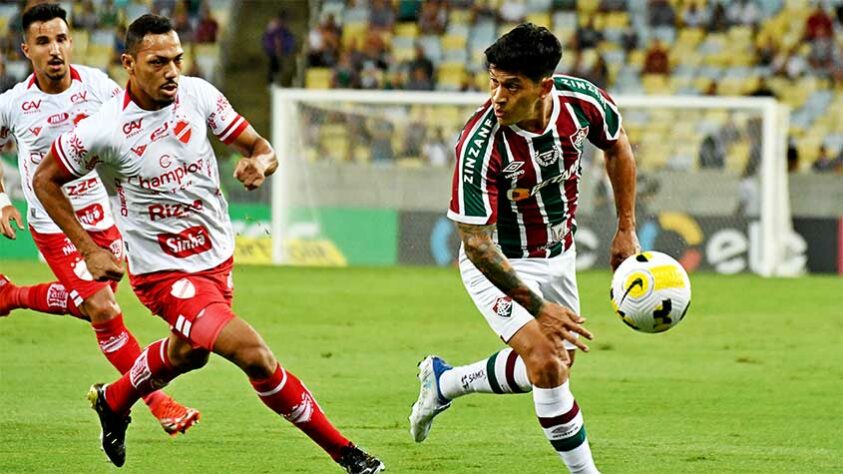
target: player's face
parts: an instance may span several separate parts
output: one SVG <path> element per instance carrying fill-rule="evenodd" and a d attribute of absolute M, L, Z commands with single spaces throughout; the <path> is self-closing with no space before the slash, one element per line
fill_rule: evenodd
<path fill-rule="evenodd" d="M 35 22 L 30 25 L 25 35 L 25 42 L 22 46 L 22 51 L 31 62 L 36 75 L 45 76 L 52 81 L 61 81 L 68 73 L 72 48 L 72 41 L 69 35 L 67 24 L 60 17 L 44 22 Z"/>
<path fill-rule="evenodd" d="M 538 118 L 542 111 L 540 103 L 544 95 L 543 81 L 536 83 L 524 75 L 503 71 L 492 66 L 489 68 L 490 84 L 490 89 L 495 115 L 500 125 L 511 125 Z"/>
<path fill-rule="evenodd" d="M 138 87 L 140 91 L 134 90 L 135 95 L 140 93 L 148 97 L 151 101 L 160 106 L 166 106 L 174 102 L 176 98 L 184 53 L 178 36 L 175 31 L 163 34 L 150 34 L 145 36 L 134 56 L 124 54 L 123 58 L 125 67 L 129 73 L 133 88 Z"/>

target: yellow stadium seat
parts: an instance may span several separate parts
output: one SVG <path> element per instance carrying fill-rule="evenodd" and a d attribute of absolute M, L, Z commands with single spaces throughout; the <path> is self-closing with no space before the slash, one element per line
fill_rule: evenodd
<path fill-rule="evenodd" d="M 622 29 L 626 27 L 629 23 L 629 17 L 628 13 L 624 12 L 612 12 L 605 16 L 606 20 L 605 25 L 606 28 L 615 29 Z"/>
<path fill-rule="evenodd" d="M 467 38 L 463 36 L 453 35 L 446 35 L 441 38 L 441 44 L 443 50 L 462 50 L 466 48 Z"/>
<path fill-rule="evenodd" d="M 668 94 L 672 93 L 672 88 L 668 80 L 667 76 L 658 74 L 647 74 L 642 77 L 642 83 L 647 94 L 660 95 Z"/>
<path fill-rule="evenodd" d="M 472 14 L 470 10 L 460 9 L 452 9 L 449 14 L 449 22 L 452 24 L 467 24 L 471 23 L 471 18 Z"/>
<path fill-rule="evenodd" d="M 342 43 L 343 47 L 348 48 L 353 45 L 362 46 L 362 43 L 368 31 L 368 23 L 358 22 L 356 23 L 347 23 L 343 26 L 342 39 Z"/>
<path fill-rule="evenodd" d="M 527 15 L 526 20 L 528 22 L 533 23 L 539 26 L 543 26 L 549 29 L 551 28 L 552 24 L 551 16 L 549 12 L 538 12 Z"/>
<path fill-rule="evenodd" d="M 418 36 L 419 32 L 419 28 L 417 23 L 411 22 L 403 22 L 395 24 L 394 32 L 396 36 L 400 36 L 414 38 Z"/>
<path fill-rule="evenodd" d="M 727 152 L 726 161 L 726 169 L 736 174 L 741 174 L 744 170 L 750 154 L 750 146 L 748 142 L 742 141 L 732 145 Z"/>
<path fill-rule="evenodd" d="M 311 89 L 330 89 L 333 76 L 333 71 L 329 68 L 309 68 L 306 73 L 305 82 L 305 87 Z"/>

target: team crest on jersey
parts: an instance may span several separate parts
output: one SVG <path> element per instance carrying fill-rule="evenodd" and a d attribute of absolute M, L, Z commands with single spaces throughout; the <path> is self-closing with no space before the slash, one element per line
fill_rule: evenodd
<path fill-rule="evenodd" d="M 554 164 L 559 161 L 562 156 L 562 151 L 560 147 L 555 145 L 549 150 L 544 152 L 538 153 L 535 157 L 536 161 L 542 166 L 545 167 L 550 166 Z"/>
<path fill-rule="evenodd" d="M 182 143 L 186 144 L 190 141 L 191 135 L 191 128 L 189 122 L 182 120 L 175 124 L 174 129 L 174 134 Z"/>
<path fill-rule="evenodd" d="M 578 129 L 577 132 L 570 137 L 571 142 L 577 149 L 581 151 L 583 150 L 584 142 L 589 132 L 589 127 L 586 127 Z"/>
<path fill-rule="evenodd" d="M 512 308 L 513 302 L 511 298 L 507 296 L 497 298 L 494 304 L 492 309 L 498 316 L 503 317 L 510 317 L 512 313 Z"/>

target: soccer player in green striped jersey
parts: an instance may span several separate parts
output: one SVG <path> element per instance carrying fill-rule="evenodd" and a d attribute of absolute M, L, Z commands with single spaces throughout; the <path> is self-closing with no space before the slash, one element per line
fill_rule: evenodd
<path fill-rule="evenodd" d="M 434 417 L 451 406 L 452 399 L 471 393 L 532 393 L 537 417 L 544 433 L 569 470 L 574 473 L 598 473 L 589 446 L 581 412 L 571 392 L 568 380 L 576 349 L 589 350 L 578 337 L 593 338 L 579 313 L 579 301 L 576 283 L 574 234 L 583 147 L 586 139 L 604 151 L 608 175 L 612 183 L 618 216 L 617 231 L 611 246 L 612 268 L 640 249 L 635 231 L 635 160 L 617 108 L 608 94 L 584 79 L 553 74 L 561 58 L 561 43 L 546 28 L 524 23 L 498 39 L 485 53 L 489 72 L 491 97 L 468 120 L 455 149 L 457 160 L 448 217 L 456 222 L 462 241 L 459 264 L 464 286 L 493 330 L 509 347 L 487 358 L 468 365 L 453 367 L 437 356 L 428 356 L 419 365 L 420 394 L 410 416 L 411 434 L 418 443 L 427 438 Z"/>

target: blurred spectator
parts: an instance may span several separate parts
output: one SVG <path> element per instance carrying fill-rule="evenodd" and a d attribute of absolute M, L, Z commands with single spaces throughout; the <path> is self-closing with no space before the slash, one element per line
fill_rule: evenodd
<path fill-rule="evenodd" d="M 326 67 L 335 65 L 339 56 L 340 41 L 339 28 L 336 24 L 332 14 L 326 17 L 322 22 L 311 30 L 308 35 L 308 65 L 316 67 Z"/>
<path fill-rule="evenodd" d="M 676 23 L 676 14 L 674 9 L 668 0 L 649 0 L 649 26 L 654 27 L 665 26 L 674 27 Z"/>
<path fill-rule="evenodd" d="M 418 0 L 399 0 L 397 10 L 397 20 L 401 22 L 414 22 L 418 21 L 421 4 Z"/>
<path fill-rule="evenodd" d="M 262 38 L 262 47 L 269 61 L 269 68 L 267 77 L 268 83 L 273 83 L 277 77 L 282 87 L 289 87 L 292 83 L 292 79 L 295 69 L 295 57 L 296 43 L 295 38 L 286 25 L 284 12 L 282 12 L 269 20 Z"/>
<path fill-rule="evenodd" d="M 778 45 L 772 35 L 767 35 L 765 41 L 755 49 L 758 64 L 762 66 L 770 66 L 773 62 L 779 51 Z"/>
<path fill-rule="evenodd" d="M 703 94 L 703 95 L 708 96 L 717 96 L 719 92 L 718 91 L 718 81 L 714 79 L 710 79 L 707 86 Z"/>
<path fill-rule="evenodd" d="M 626 0 L 600 0 L 598 7 L 598 10 L 602 12 L 624 12 L 627 8 L 627 4 Z"/>
<path fill-rule="evenodd" d="M 114 4 L 113 0 L 105 0 L 99 7 L 100 10 L 98 23 L 100 28 L 107 28 L 116 27 L 120 22 L 120 11 Z"/>
<path fill-rule="evenodd" d="M 811 167 L 813 171 L 818 173 L 839 172 L 843 171 L 843 153 L 835 159 L 831 158 L 826 147 L 824 145 L 820 146 L 819 155 L 813 163 Z"/>
<path fill-rule="evenodd" d="M 792 136 L 788 138 L 787 157 L 787 168 L 789 173 L 799 172 L 799 153 L 795 141 Z"/>
<path fill-rule="evenodd" d="M 726 11 L 726 16 L 730 25 L 756 26 L 760 20 L 761 12 L 754 0 L 733 0 L 729 2 L 728 8 Z"/>
<path fill-rule="evenodd" d="M 708 22 L 708 16 L 707 5 L 702 7 L 698 3 L 694 2 L 689 4 L 682 16 L 682 22 L 684 26 L 694 28 L 702 27 Z"/>
<path fill-rule="evenodd" d="M 365 61 L 359 74 L 360 78 L 360 87 L 364 89 L 380 89 L 383 84 L 383 70 L 377 67 L 375 63 L 371 61 Z"/>
<path fill-rule="evenodd" d="M 126 48 L 125 39 L 127 31 L 125 25 L 121 25 L 115 29 L 113 37 L 113 47 L 111 63 L 114 65 L 120 65 L 122 62 L 121 56 L 125 51 Z"/>
<path fill-rule="evenodd" d="M 17 78 L 13 77 L 7 73 L 5 59 L 0 55 L 0 93 L 12 88 L 18 82 Z"/>
<path fill-rule="evenodd" d="M 431 166 L 444 167 L 449 165 L 449 147 L 445 142 L 442 129 L 440 128 L 436 128 L 432 137 L 424 142 L 422 149 L 422 153 L 425 159 Z"/>
<path fill-rule="evenodd" d="M 593 16 L 590 16 L 585 25 L 577 28 L 575 37 L 577 42 L 575 49 L 581 50 L 585 49 L 589 49 L 597 47 L 598 43 L 603 40 L 603 34 L 595 28 L 595 20 Z"/>
<path fill-rule="evenodd" d="M 643 71 L 644 74 L 658 74 L 665 75 L 670 73 L 669 57 L 667 51 L 659 39 L 655 39 L 646 52 L 645 57 Z"/>
<path fill-rule="evenodd" d="M 182 7 L 176 9 L 176 12 L 173 14 L 172 19 L 173 27 L 180 39 L 184 43 L 189 43 L 193 42 L 193 29 L 188 16 L 186 9 Z"/>
<path fill-rule="evenodd" d="M 391 30 L 395 21 L 395 13 L 393 10 L 391 1 L 383 0 L 372 0 L 370 8 L 369 23 L 371 28 L 382 30 Z"/>
<path fill-rule="evenodd" d="M 423 69 L 427 77 L 432 78 L 434 73 L 434 63 L 426 56 L 424 48 L 417 42 L 414 49 L 415 51 L 415 55 L 413 60 L 408 63 L 408 70 L 411 71 L 417 68 Z"/>
<path fill-rule="evenodd" d="M 413 66 L 409 72 L 409 78 L 404 86 L 408 90 L 433 90 L 434 86 L 432 78 L 422 66 Z"/>
<path fill-rule="evenodd" d="M 796 79 L 802 76 L 808 70 L 808 64 L 805 58 L 798 51 L 799 45 L 795 45 L 790 50 L 784 51 L 780 51 L 778 55 L 771 66 L 776 74 L 787 77 L 790 79 Z"/>
<path fill-rule="evenodd" d="M 205 3 L 200 10 L 200 17 L 196 27 L 194 38 L 195 42 L 199 44 L 212 43 L 216 43 L 219 29 L 218 23 L 212 16 L 210 8 Z"/>
<path fill-rule="evenodd" d="M 522 23 L 527 13 L 527 7 L 523 0 L 504 0 L 499 9 L 499 14 L 502 21 L 509 23 Z"/>
<path fill-rule="evenodd" d="M 776 98 L 776 94 L 774 92 L 769 86 L 767 82 L 766 77 L 761 76 L 756 87 L 749 95 L 757 97 L 771 97 Z"/>
<path fill-rule="evenodd" d="M 627 55 L 632 51 L 638 48 L 639 37 L 637 32 L 635 28 L 630 24 L 622 33 L 620 39 L 621 45 L 624 50 Z"/>
<path fill-rule="evenodd" d="M 152 0 L 151 12 L 156 14 L 169 17 L 173 15 L 175 11 L 176 7 L 176 0 Z"/>
<path fill-rule="evenodd" d="M 722 3 L 718 2 L 714 4 L 707 28 L 709 32 L 725 32 L 729 27 L 728 19 L 726 10 Z"/>
<path fill-rule="evenodd" d="M 818 38 L 827 38 L 833 36 L 833 20 L 826 12 L 822 6 L 822 4 L 818 2 L 816 8 L 806 20 L 805 28 L 804 39 L 808 41 L 812 41 Z"/>
<path fill-rule="evenodd" d="M 0 52 L 7 60 L 17 60 L 22 57 L 22 53 L 20 50 L 21 41 L 17 33 L 10 27 L 5 36 L 0 37 Z"/>
<path fill-rule="evenodd" d="M 80 3 L 77 8 L 74 8 L 74 13 L 72 19 L 72 24 L 75 29 L 81 29 L 91 31 L 97 29 L 99 20 L 92 0 L 85 0 Z"/>
<path fill-rule="evenodd" d="M 459 91 L 462 92 L 479 92 L 482 90 L 478 86 L 475 79 L 467 75 L 462 79 Z"/>
<path fill-rule="evenodd" d="M 422 2 L 421 11 L 419 17 L 419 28 L 422 35 L 435 35 L 444 33 L 447 19 L 447 14 L 446 7 L 440 1 L 434 0 Z"/>
<path fill-rule="evenodd" d="M 608 66 L 603 55 L 598 53 L 594 62 L 585 72 L 583 77 L 599 87 L 605 89 L 608 85 L 609 73 Z"/>
<path fill-rule="evenodd" d="M 700 145 L 699 156 L 699 168 L 709 168 L 723 169 L 725 162 L 726 150 L 726 146 L 719 132 L 708 134 L 704 139 Z"/>
<path fill-rule="evenodd" d="M 424 120 L 418 117 L 410 121 L 405 130 L 402 142 L 402 147 L 401 156 L 407 158 L 418 158 L 422 154 L 425 143 L 429 141 L 428 134 L 428 129 Z"/>
<path fill-rule="evenodd" d="M 332 87 L 337 88 L 360 88 L 357 72 L 352 62 L 352 57 L 350 52 L 342 52 L 337 65 L 334 69 L 334 74 L 332 80 Z"/>
<path fill-rule="evenodd" d="M 737 214 L 743 216 L 753 218 L 757 218 L 760 214 L 760 209 L 761 201 L 760 196 L 759 181 L 757 175 L 757 170 L 758 162 L 752 162 L 750 159 L 747 163 L 741 176 L 738 188 L 738 205 Z"/>
<path fill-rule="evenodd" d="M 368 124 L 368 131 L 371 137 L 371 158 L 373 163 L 381 163 L 392 162 L 395 158 L 392 143 L 394 128 L 392 124 L 387 120 L 371 119 Z"/>

